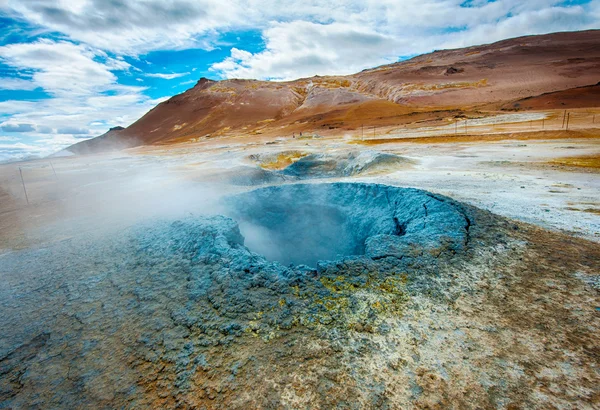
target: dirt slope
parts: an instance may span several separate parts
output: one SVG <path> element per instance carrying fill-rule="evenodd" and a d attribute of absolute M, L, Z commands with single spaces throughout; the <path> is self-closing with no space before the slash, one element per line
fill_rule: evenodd
<path fill-rule="evenodd" d="M 526 110 L 563 109 L 571 109 L 593 107 L 600 107 L 600 82 L 595 85 L 579 87 L 555 92 L 547 93 L 532 97 L 528 97 L 503 106 L 502 109 L 509 110 Z"/>
<path fill-rule="evenodd" d="M 301 132 L 325 134 L 358 129 L 363 124 L 382 126 L 418 121 L 422 118 L 445 118 L 460 115 L 465 111 L 481 108 L 494 110 L 529 97 L 597 84 L 600 78 L 600 29 L 516 38 L 491 44 L 460 49 L 438 51 L 401 62 L 363 71 L 349 76 L 318 76 L 287 82 L 273 82 L 237 79 L 216 81 L 203 78 L 192 88 L 160 104 L 124 130 L 77 144 L 73 152 L 82 153 L 112 148 L 116 143 L 127 146 L 177 142 L 206 137 L 261 134 L 286 136 Z M 573 98 L 568 90 L 566 95 L 558 94 L 553 97 L 559 105 L 562 98 Z M 583 100 L 594 102 L 594 96 Z"/>
<path fill-rule="evenodd" d="M 114 127 L 102 135 L 92 139 L 79 142 L 69 147 L 68 151 L 75 154 L 89 154 L 100 151 L 104 151 L 117 150 L 125 147 L 130 144 L 126 141 L 122 141 L 121 136 L 124 129 L 123 127 Z"/>

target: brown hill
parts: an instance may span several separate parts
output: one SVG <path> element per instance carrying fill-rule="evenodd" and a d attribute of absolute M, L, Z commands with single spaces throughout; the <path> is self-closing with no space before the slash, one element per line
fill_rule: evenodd
<path fill-rule="evenodd" d="M 529 97 L 507 104 L 502 107 L 503 110 L 533 110 L 556 109 L 571 109 L 593 107 L 600 107 L 600 82 L 594 85 L 579 87 L 543 94 L 537 96 Z"/>
<path fill-rule="evenodd" d="M 491 44 L 460 49 L 438 51 L 409 60 L 368 70 L 349 76 L 318 76 L 286 82 L 274 82 L 238 79 L 215 81 L 203 78 L 192 88 L 158 105 L 126 129 L 76 144 L 68 150 L 77 153 L 92 152 L 113 147 L 175 142 L 204 137 L 262 134 L 273 135 L 290 135 L 304 130 L 324 134 L 357 129 L 363 124 L 382 126 L 414 122 L 434 116 L 442 118 L 478 108 L 497 109 L 525 98 L 596 84 L 600 79 L 600 29 L 516 38 Z"/>
<path fill-rule="evenodd" d="M 126 141 L 121 137 L 125 128 L 121 127 L 113 127 L 104 134 L 97 137 L 79 142 L 70 146 L 67 150 L 74 154 L 82 155 L 87 154 L 91 154 L 96 152 L 105 151 L 118 150 L 130 146 L 132 141 Z"/>

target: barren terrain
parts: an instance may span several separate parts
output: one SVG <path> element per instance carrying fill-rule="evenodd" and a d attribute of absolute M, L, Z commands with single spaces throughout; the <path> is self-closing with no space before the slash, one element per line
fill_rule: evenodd
<path fill-rule="evenodd" d="M 330 77 L 319 76 L 288 82 L 272 82 L 234 79 L 216 82 L 202 77 L 193 88 L 160 104 L 126 129 L 115 129 L 100 138 L 79 143 L 69 149 L 75 153 L 86 153 L 140 145 L 196 141 L 208 138 L 261 135 L 286 137 L 303 133 L 338 136 L 344 133 L 364 133 L 364 126 L 378 128 L 380 133 L 389 133 L 399 126 L 414 127 L 447 125 L 451 128 L 458 120 L 476 121 L 491 111 L 506 111 L 590 108 L 597 107 L 598 72 L 600 68 L 600 30 L 581 31 L 518 38 L 464 49 L 438 51 L 393 64 L 363 71 L 350 76 Z"/>
<path fill-rule="evenodd" d="M 376 408 L 595 409 L 599 403 L 600 221 L 600 110 L 597 97 L 600 38 L 598 30 L 515 39 L 485 46 L 439 52 L 345 77 L 321 77 L 286 83 L 201 80 L 194 88 L 160 105 L 133 125 L 70 149 L 80 154 L 0 165 L 0 325 L 5 331 L 0 341 L 0 408 Z"/>

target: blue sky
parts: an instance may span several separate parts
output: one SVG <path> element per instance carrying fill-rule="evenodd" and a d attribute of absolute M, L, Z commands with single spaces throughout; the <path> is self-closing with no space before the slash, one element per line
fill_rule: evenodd
<path fill-rule="evenodd" d="M 347 74 L 437 49 L 463 47 L 522 35 L 594 28 L 600 28 L 600 0 L 563 1 L 541 0 L 328 0 L 299 2 L 290 0 L 0 0 L 0 161 L 47 155 L 78 141 L 102 134 L 110 127 L 129 125 L 158 103 L 193 86 L 199 78 L 253 78 L 269 80 L 284 80 L 315 75 Z"/>

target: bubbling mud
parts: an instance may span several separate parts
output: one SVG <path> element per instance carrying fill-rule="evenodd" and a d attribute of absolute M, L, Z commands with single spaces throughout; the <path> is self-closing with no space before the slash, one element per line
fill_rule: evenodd
<path fill-rule="evenodd" d="M 337 183 L 333 184 L 302 184 L 263 188 L 231 197 L 227 201 L 230 216 L 238 222 L 247 248 L 270 259 L 285 264 L 316 266 L 317 262 L 323 260 L 335 260 L 350 256 L 365 255 L 372 258 L 391 256 L 401 257 L 412 249 L 439 248 L 443 246 L 458 247 L 464 243 L 469 222 L 452 204 L 423 191 L 378 185 Z"/>

